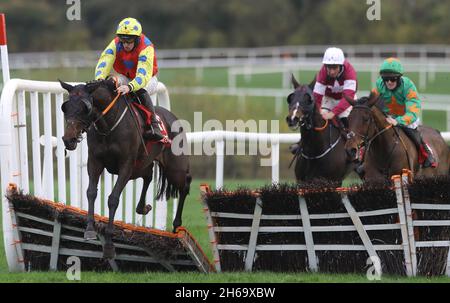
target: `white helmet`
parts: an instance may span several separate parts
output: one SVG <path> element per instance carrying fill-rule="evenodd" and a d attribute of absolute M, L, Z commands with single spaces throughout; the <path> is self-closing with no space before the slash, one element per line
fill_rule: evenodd
<path fill-rule="evenodd" d="M 326 49 L 323 59 L 322 63 L 324 64 L 335 65 L 343 65 L 345 60 L 345 57 L 343 52 L 342 49 L 334 47 L 333 47 Z"/>

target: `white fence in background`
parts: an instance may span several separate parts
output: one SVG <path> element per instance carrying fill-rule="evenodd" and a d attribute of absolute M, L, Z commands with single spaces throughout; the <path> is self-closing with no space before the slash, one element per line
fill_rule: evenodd
<path fill-rule="evenodd" d="M 273 98 L 274 100 L 275 111 L 276 117 L 284 114 L 287 109 L 286 100 L 287 96 L 292 92 L 292 89 L 285 88 L 281 89 L 273 88 L 245 88 L 211 87 L 171 87 L 171 94 L 209 95 L 226 96 L 230 96 L 237 97 L 238 101 L 243 104 L 245 102 L 245 98 L 250 97 L 258 97 Z M 425 110 L 445 111 L 447 116 L 447 126 L 446 130 L 450 132 L 450 95 L 421 93 L 422 103 L 422 108 Z M 358 96 L 369 96 L 369 91 L 358 91 Z"/>
<path fill-rule="evenodd" d="M 215 151 L 216 163 L 216 179 L 215 183 L 216 189 L 223 187 L 224 183 L 224 171 L 226 146 L 227 142 L 242 142 L 269 145 L 271 151 L 269 156 L 271 163 L 272 184 L 279 182 L 279 178 L 280 144 L 290 144 L 298 142 L 300 138 L 300 134 L 298 133 L 287 134 L 273 133 L 250 133 L 242 132 L 220 131 L 206 131 L 204 132 L 197 132 L 187 133 L 187 141 L 191 144 L 198 144 L 204 142 L 214 142 L 216 147 Z M 443 132 L 442 135 L 447 142 L 450 142 L 450 132 Z"/>
<path fill-rule="evenodd" d="M 160 66 L 165 68 L 196 67 L 223 67 L 253 64 L 269 65 L 276 64 L 295 59 L 302 60 L 309 58 L 315 60 L 322 57 L 327 45 L 300 45 L 296 46 L 283 46 L 252 48 L 213 48 L 181 49 L 157 49 L 158 58 Z M 396 56 L 400 58 L 415 58 L 423 62 L 432 59 L 438 60 L 442 63 L 450 61 L 450 45 L 404 45 L 339 45 L 349 58 L 372 58 L 378 62 L 382 58 L 390 56 Z M 10 54 L 10 61 L 11 69 L 56 68 L 65 67 L 78 68 L 95 66 L 102 50 L 93 51 L 14 53 Z"/>
<path fill-rule="evenodd" d="M 303 71 L 318 71 L 321 67 L 321 59 L 298 59 L 288 61 L 278 64 L 274 64 L 265 66 L 257 65 L 234 66 L 228 68 L 228 86 L 235 89 L 238 76 L 244 76 L 246 81 L 249 81 L 253 75 L 262 74 L 282 73 L 282 80 L 281 87 L 285 88 L 290 86 L 290 82 L 291 74 L 297 75 Z M 410 58 L 402 60 L 406 73 L 419 73 L 419 80 L 418 85 L 421 90 L 425 89 L 428 81 L 433 82 L 436 77 L 436 73 L 447 73 L 450 69 L 450 60 L 434 59 L 413 59 Z M 379 75 L 379 69 L 383 59 L 374 57 L 365 59 L 357 58 L 352 58 L 351 62 L 357 72 L 367 72 L 371 73 L 371 83 L 375 83 Z"/>

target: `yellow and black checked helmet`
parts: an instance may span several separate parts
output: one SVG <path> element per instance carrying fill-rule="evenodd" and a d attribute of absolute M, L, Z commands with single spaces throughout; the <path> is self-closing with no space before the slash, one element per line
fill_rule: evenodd
<path fill-rule="evenodd" d="M 138 21 L 134 18 L 129 17 L 124 19 L 119 23 L 119 24 L 117 28 L 116 35 L 126 38 L 138 37 L 141 35 L 142 31 L 142 27 L 139 21 Z"/>

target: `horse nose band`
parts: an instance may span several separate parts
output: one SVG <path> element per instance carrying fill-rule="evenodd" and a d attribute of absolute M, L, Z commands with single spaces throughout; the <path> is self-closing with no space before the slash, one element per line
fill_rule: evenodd
<path fill-rule="evenodd" d="M 353 131 L 349 131 L 351 132 L 347 133 L 346 138 L 349 140 L 355 137 L 355 133 Z"/>

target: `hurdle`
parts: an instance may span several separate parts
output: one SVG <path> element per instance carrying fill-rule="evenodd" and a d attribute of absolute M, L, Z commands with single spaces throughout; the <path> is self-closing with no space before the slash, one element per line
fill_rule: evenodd
<path fill-rule="evenodd" d="M 122 271 L 126 272 L 159 271 L 173 272 L 178 271 L 194 271 L 207 273 L 215 270 L 197 242 L 185 228 L 178 228 L 175 233 L 129 224 L 118 221 L 114 222 L 113 242 L 116 248 L 116 257 L 111 260 L 103 259 L 104 232 L 109 218 L 95 215 L 96 227 L 98 234 L 98 240 L 92 241 L 84 240 L 83 235 L 87 222 L 87 212 L 81 209 L 19 193 L 16 184 L 10 184 L 6 195 L 9 202 L 9 210 L 12 220 L 12 229 L 14 241 L 8 244 L 14 246 L 18 257 L 17 262 L 23 271 L 46 271 L 67 270 L 69 266 L 67 262 L 69 257 L 79 257 L 82 270 L 97 271 Z"/>
<path fill-rule="evenodd" d="M 392 177 L 392 184 L 370 183 L 344 188 L 335 187 L 332 182 L 318 181 L 314 184 L 293 185 L 277 184 L 256 190 L 244 189 L 233 191 L 220 190 L 212 191 L 207 184 L 201 185 L 201 197 L 208 226 L 209 235 L 212 246 L 216 271 L 253 271 L 264 270 L 275 271 L 351 273 L 367 273 L 371 265 L 377 266 L 373 260 L 379 260 L 379 270 L 383 273 L 411 276 L 422 275 L 449 275 L 450 259 L 449 243 L 450 239 L 450 178 L 446 176 L 422 180 L 417 179 L 412 184 L 406 175 Z M 431 186 L 436 188 L 428 203 L 418 202 L 427 198 L 425 189 Z M 432 214 L 418 213 L 419 209 L 432 211 Z"/>

